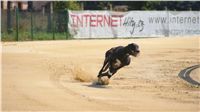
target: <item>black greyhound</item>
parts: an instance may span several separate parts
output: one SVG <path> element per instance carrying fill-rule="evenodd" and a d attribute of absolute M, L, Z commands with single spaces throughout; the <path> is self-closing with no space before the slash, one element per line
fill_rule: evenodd
<path fill-rule="evenodd" d="M 109 50 L 105 53 L 105 59 L 103 65 L 103 66 L 99 72 L 98 76 L 96 76 L 100 79 L 102 78 L 100 77 L 106 76 L 110 79 L 119 69 L 130 64 L 131 60 L 132 59 L 128 56 L 132 56 L 131 55 L 136 57 L 140 52 L 139 47 L 137 44 L 133 43 L 132 43 L 128 45 L 124 47 L 125 46 L 122 46 L 114 47 Z"/>

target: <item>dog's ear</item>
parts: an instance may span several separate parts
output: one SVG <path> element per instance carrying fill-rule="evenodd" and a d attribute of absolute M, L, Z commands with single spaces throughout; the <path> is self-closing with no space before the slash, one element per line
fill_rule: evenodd
<path fill-rule="evenodd" d="M 128 44 L 126 48 L 126 49 L 129 54 L 132 54 L 134 50 L 134 45 L 131 43 L 132 44 Z"/>
<path fill-rule="evenodd" d="M 130 50 L 135 50 L 137 46 L 135 43 L 130 43 L 132 44 L 128 44 L 129 51 Z"/>

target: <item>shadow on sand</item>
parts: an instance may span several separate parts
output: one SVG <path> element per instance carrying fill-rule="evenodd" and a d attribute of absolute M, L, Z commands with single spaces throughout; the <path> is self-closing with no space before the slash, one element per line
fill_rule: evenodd
<path fill-rule="evenodd" d="M 109 88 L 109 86 L 108 85 L 104 85 L 98 84 L 95 82 L 90 83 L 92 84 L 83 85 L 85 86 L 95 88 Z"/>

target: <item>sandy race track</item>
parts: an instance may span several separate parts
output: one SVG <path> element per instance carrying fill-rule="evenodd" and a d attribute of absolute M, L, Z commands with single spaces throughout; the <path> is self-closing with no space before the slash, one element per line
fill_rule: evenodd
<path fill-rule="evenodd" d="M 185 68 L 194 65 L 199 64 L 200 50 L 199 44 L 200 38 L 196 37 L 187 38 L 183 38 L 159 38 L 137 39 L 124 39 L 90 40 L 79 40 L 57 41 L 44 41 L 22 42 L 6 42 L 2 43 L 2 107 L 3 111 L 81 111 L 92 111 L 90 112 L 99 111 L 151 111 L 155 112 L 162 111 L 197 112 L 200 111 L 199 101 L 200 102 L 200 87 L 194 87 L 178 77 L 178 73 Z M 103 63 L 105 51 L 112 47 L 120 45 L 126 45 L 132 42 L 139 44 L 141 51 L 140 57 L 135 58 L 133 57 L 130 65 L 120 70 L 111 80 L 109 86 L 97 86 L 91 84 L 95 79 L 97 74 Z M 199 72 L 195 74 L 200 75 Z"/>

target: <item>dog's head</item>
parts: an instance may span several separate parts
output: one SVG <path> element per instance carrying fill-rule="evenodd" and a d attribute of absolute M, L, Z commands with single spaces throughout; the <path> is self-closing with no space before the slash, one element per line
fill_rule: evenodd
<path fill-rule="evenodd" d="M 137 44 L 133 43 L 130 44 L 126 46 L 128 54 L 129 54 L 136 57 L 136 55 L 137 57 L 140 52 L 139 47 Z"/>

